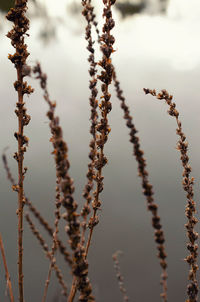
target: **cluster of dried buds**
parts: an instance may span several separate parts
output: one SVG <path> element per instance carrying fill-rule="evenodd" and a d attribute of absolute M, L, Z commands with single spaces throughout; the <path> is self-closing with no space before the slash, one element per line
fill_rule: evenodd
<path fill-rule="evenodd" d="M 113 45 L 115 41 L 114 37 L 109 32 L 114 28 L 115 23 L 112 17 L 112 12 L 111 7 L 116 1 L 108 1 L 104 0 L 104 6 L 103 17 L 105 17 L 105 23 L 103 26 L 103 33 L 101 37 L 101 48 L 103 55 L 102 60 L 98 63 L 102 68 L 101 75 L 98 76 L 102 83 L 101 88 L 103 95 L 101 98 L 102 100 L 99 106 L 101 113 L 101 119 L 97 125 L 96 130 L 100 134 L 96 134 L 96 143 L 98 151 L 97 152 L 95 162 L 95 166 L 97 173 L 95 177 L 95 181 L 97 182 L 97 188 L 94 194 L 93 208 L 95 212 L 100 207 L 101 203 L 99 200 L 99 194 L 103 189 L 103 181 L 104 177 L 101 175 L 102 169 L 107 163 L 107 159 L 104 154 L 104 146 L 107 141 L 109 132 L 111 131 L 110 127 L 108 123 L 107 115 L 112 110 L 112 105 L 110 101 L 111 95 L 108 90 L 108 88 L 112 81 L 113 72 L 113 68 L 110 56 L 113 51 Z M 94 220 L 94 224 L 96 224 L 95 219 Z"/>
<path fill-rule="evenodd" d="M 150 93 L 158 99 L 161 100 L 165 100 L 169 107 L 168 114 L 176 118 L 177 126 L 176 132 L 179 137 L 177 148 L 181 154 L 180 158 L 183 168 L 183 179 L 182 183 L 184 191 L 187 193 L 187 203 L 185 213 L 188 220 L 187 224 L 185 225 L 187 230 L 187 235 L 189 239 L 189 243 L 187 244 L 187 248 L 190 253 L 185 259 L 190 266 L 189 277 L 190 283 L 188 286 L 187 292 L 189 299 L 187 302 L 197 302 L 198 289 L 198 285 L 196 275 L 198 268 L 197 262 L 198 250 L 198 246 L 196 242 L 198 238 L 198 233 L 193 229 L 198 221 L 194 214 L 196 211 L 196 205 L 193 199 L 194 193 L 193 185 L 194 183 L 194 178 L 189 176 L 192 170 L 189 164 L 188 147 L 188 142 L 186 141 L 186 137 L 182 130 L 182 125 L 179 119 L 179 113 L 176 108 L 176 103 L 172 102 L 173 96 L 169 94 L 166 90 L 163 90 L 159 93 L 157 95 L 155 90 L 145 89 L 144 90 L 146 94 Z"/>
<path fill-rule="evenodd" d="M 28 65 L 26 65 L 26 61 L 29 54 L 27 50 L 27 46 L 24 42 L 24 37 L 26 33 L 29 28 L 29 21 L 25 15 L 27 8 L 27 0 L 23 0 L 19 1 L 16 1 L 15 7 L 10 9 L 6 17 L 10 21 L 14 23 L 12 30 L 8 32 L 7 36 L 11 39 L 11 43 L 16 51 L 12 56 L 10 53 L 8 57 L 14 65 L 17 70 L 18 79 L 14 84 L 15 89 L 18 93 L 18 101 L 16 104 L 16 108 L 15 112 L 19 120 L 19 132 L 15 132 L 14 136 L 17 140 L 20 146 L 19 151 L 15 153 L 14 157 L 19 163 L 19 157 L 22 162 L 23 158 L 23 154 L 26 150 L 26 146 L 23 146 L 28 144 L 28 138 L 23 135 L 23 127 L 28 125 L 30 121 L 31 117 L 26 113 L 27 109 L 24 106 L 25 104 L 22 97 L 26 94 L 30 95 L 33 91 L 30 85 L 28 85 L 26 81 L 24 83 L 23 78 L 27 75 L 23 73 L 24 67 Z"/>
<path fill-rule="evenodd" d="M 87 216 L 90 212 L 90 208 L 89 205 L 92 199 L 90 193 L 93 187 L 93 180 L 95 172 L 94 171 L 94 163 L 96 155 L 96 146 L 95 142 L 96 132 L 96 128 L 98 116 L 97 110 L 98 106 L 98 102 L 96 99 L 98 92 L 96 85 L 97 84 L 96 73 L 97 72 L 93 46 L 94 42 L 92 39 L 91 31 L 95 16 L 93 12 L 94 8 L 91 4 L 91 0 L 82 0 L 83 9 L 82 14 L 86 18 L 87 24 L 85 31 L 85 38 L 88 42 L 87 48 L 90 54 L 88 59 L 90 66 L 89 73 L 91 77 L 89 87 L 91 92 L 90 99 L 91 113 L 90 117 L 91 123 L 90 132 L 92 136 L 92 140 L 90 142 L 90 152 L 89 154 L 90 162 L 88 165 L 88 170 L 87 177 L 88 181 L 84 188 L 83 197 L 87 200 L 83 208 L 81 214 L 84 219 L 83 227 L 86 228 L 86 222 Z M 82 236 L 82 240 L 84 240 L 84 236 Z"/>
<path fill-rule="evenodd" d="M 52 135 L 51 141 L 54 149 L 53 153 L 56 164 L 56 174 L 58 181 L 59 188 L 62 195 L 61 201 L 62 205 L 66 210 L 66 215 L 64 216 L 67 222 L 66 231 L 70 237 L 69 242 L 72 249 L 74 251 L 73 258 L 74 259 L 72 268 L 74 276 L 77 276 L 78 286 L 77 286 L 81 293 L 79 300 L 83 302 L 88 301 L 95 301 L 91 293 L 92 291 L 91 285 L 88 276 L 88 264 L 85 258 L 85 250 L 80 242 L 80 223 L 78 219 L 77 204 L 73 197 L 74 188 L 73 181 L 69 175 L 68 172 L 70 165 L 68 158 L 68 149 L 67 145 L 63 139 L 62 129 L 59 124 L 59 118 L 55 116 L 55 112 L 56 104 L 50 100 L 49 95 L 47 88 L 47 76 L 43 73 L 39 64 L 34 67 L 33 71 L 36 75 L 36 78 L 40 80 L 41 87 L 44 91 L 44 97 L 50 108 L 47 114 L 50 121 L 50 127 Z"/>

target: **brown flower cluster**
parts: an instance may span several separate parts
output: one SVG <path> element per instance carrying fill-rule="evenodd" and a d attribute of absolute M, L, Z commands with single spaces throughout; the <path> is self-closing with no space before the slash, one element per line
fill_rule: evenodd
<path fill-rule="evenodd" d="M 85 258 L 85 251 L 84 247 L 80 244 L 80 223 L 78 219 L 77 204 L 73 197 L 74 188 L 73 185 L 73 181 L 70 177 L 68 173 L 69 168 L 70 164 L 68 160 L 68 150 L 67 145 L 63 139 L 62 129 L 59 124 L 59 118 L 55 116 L 55 110 L 56 104 L 50 100 L 49 95 L 47 88 L 47 79 L 46 74 L 43 73 L 39 64 L 37 64 L 32 71 L 36 74 L 36 78 L 40 80 L 40 85 L 44 92 L 44 98 L 48 104 L 50 108 L 47 114 L 50 121 L 50 127 L 52 135 L 51 141 L 54 149 L 53 153 L 56 164 L 56 173 L 59 184 L 60 191 L 62 194 L 61 202 L 63 207 L 66 209 L 66 215 L 64 216 L 67 222 L 66 231 L 70 238 L 69 242 L 71 247 L 73 251 L 73 259 L 74 259 L 72 268 L 73 274 L 77 277 L 78 283 L 78 289 L 80 290 L 80 294 L 79 301 L 83 302 L 90 301 L 94 301 L 94 297 L 92 295 L 92 289 L 90 281 L 88 277 L 88 264 Z"/>
<path fill-rule="evenodd" d="M 164 243 L 165 241 L 164 234 L 158 213 L 158 207 L 154 200 L 154 196 L 153 187 L 150 183 L 148 177 L 148 173 L 146 169 L 147 164 L 144 156 L 144 152 L 141 150 L 139 137 L 135 134 L 139 131 L 137 131 L 133 123 L 129 108 L 126 103 L 125 97 L 123 95 L 123 91 L 121 90 L 119 81 L 117 79 L 116 73 L 114 70 L 113 74 L 113 78 L 116 91 L 118 99 L 121 101 L 121 107 L 124 113 L 124 118 L 127 122 L 125 123 L 130 130 L 130 141 L 133 145 L 133 153 L 135 157 L 138 164 L 138 168 L 139 176 L 142 180 L 143 193 L 145 196 L 147 201 L 147 205 L 149 210 L 152 214 L 152 225 L 155 230 L 154 233 L 158 251 L 158 257 L 160 260 L 160 264 L 163 271 L 161 278 L 162 278 L 161 283 L 163 287 L 163 292 L 161 295 L 164 301 L 167 302 L 167 275 L 166 271 L 167 265 L 166 258 L 167 256 L 165 250 Z"/>
<path fill-rule="evenodd" d="M 144 89 L 145 94 L 150 94 L 154 96 L 160 100 L 165 100 L 169 107 L 168 114 L 176 118 L 177 127 L 176 132 L 179 137 L 177 148 L 181 154 L 180 160 L 181 160 L 183 168 L 183 179 L 182 183 L 184 191 L 186 192 L 187 202 L 185 213 L 188 220 L 187 224 L 185 225 L 187 230 L 187 234 L 189 241 L 187 247 L 189 254 L 185 259 L 190 266 L 189 277 L 190 282 L 187 289 L 187 293 L 189 298 L 186 302 L 197 302 L 198 294 L 198 284 L 197 280 L 196 275 L 198 268 L 197 262 L 198 250 L 198 246 L 196 242 L 198 238 L 198 233 L 193 229 L 198 221 L 194 214 L 196 211 L 196 205 L 193 199 L 194 193 L 193 185 L 194 183 L 194 178 L 189 176 L 192 170 L 189 164 L 188 147 L 188 142 L 186 141 L 186 137 L 182 130 L 182 125 L 179 119 L 179 113 L 176 108 L 176 103 L 172 102 L 173 96 L 169 94 L 166 90 L 162 90 L 158 95 L 155 90 Z"/>

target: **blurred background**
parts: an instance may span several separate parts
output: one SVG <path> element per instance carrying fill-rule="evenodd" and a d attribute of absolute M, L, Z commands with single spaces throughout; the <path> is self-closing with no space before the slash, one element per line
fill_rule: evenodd
<path fill-rule="evenodd" d="M 200 123 L 199 87 L 200 69 L 200 45 L 199 40 L 200 18 L 200 3 L 196 0 L 140 0 L 117 0 L 113 13 L 116 24 L 113 33 L 116 39 L 113 61 L 136 126 L 147 161 L 150 180 L 154 187 L 155 195 L 166 236 L 166 248 L 168 256 L 168 283 L 169 301 L 182 302 L 186 297 L 186 291 L 188 268 L 184 260 L 187 254 L 185 228 L 186 219 L 184 215 L 186 199 L 182 186 L 182 168 L 176 148 L 175 120 L 167 115 L 167 105 L 143 94 L 143 88 L 167 89 L 174 96 L 183 124 L 183 130 L 188 138 L 190 160 L 195 180 L 195 198 L 199 218 L 199 176 L 200 168 L 199 155 L 200 147 L 198 130 Z M 132 155 L 132 148 L 119 103 L 112 88 L 113 109 L 109 115 L 111 131 L 105 150 L 109 162 L 103 172 L 105 179 L 104 191 L 101 195 L 102 209 L 99 213 L 100 222 L 95 229 L 89 254 L 90 276 L 97 302 L 122 301 L 116 279 L 112 261 L 112 254 L 117 250 L 124 251 L 121 260 L 121 268 L 130 301 L 161 301 L 160 295 L 161 289 L 159 282 L 160 272 L 151 224 L 151 217 L 146 208 L 146 203 L 137 173 L 137 165 Z M 88 53 L 84 36 L 85 21 L 81 13 L 81 1 L 67 0 L 54 1 L 50 0 L 30 0 L 28 15 L 30 19 L 30 36 L 27 40 L 29 55 L 28 62 L 32 66 L 38 59 L 48 76 L 49 89 L 52 99 L 57 101 L 57 110 L 69 148 L 70 174 L 74 179 L 76 190 L 75 196 L 80 208 L 83 203 L 82 192 L 86 179 L 90 136 L 89 131 L 90 123 L 89 118 L 90 114 L 88 80 Z M 55 171 L 47 117 L 47 106 L 43 99 L 38 83 L 32 79 L 28 80 L 35 89 L 35 93 L 26 99 L 28 113 L 32 118 L 31 122 L 24 132 L 31 140 L 25 156 L 25 164 L 29 168 L 25 180 L 25 193 L 48 220 L 53 224 L 54 218 Z M 14 1 L 0 0 L 0 88 L 1 100 L 0 121 L 1 153 L 6 146 L 10 166 L 17 179 L 17 165 L 12 156 L 18 147 L 13 134 L 17 128 L 17 120 L 14 113 L 17 96 L 12 84 L 16 79 L 16 71 L 6 56 L 14 51 L 6 34 L 12 25 L 5 19 L 5 14 Z M 17 195 L 11 188 L 0 162 L 0 188 L 1 194 L 0 211 L 1 215 L 0 228 L 4 242 L 9 269 L 16 299 L 18 295 L 17 288 L 17 215 Z M 25 222 L 24 227 L 24 268 L 25 300 L 31 302 L 41 299 L 49 265 L 42 250 Z M 47 301 L 62 301 L 58 281 L 53 278 L 49 288 Z M 4 269 L 0 259 L 0 301 L 10 301 L 6 295 L 6 283 L 4 279 Z M 102 27 L 102 1 L 93 0 L 100 30 Z M 66 274 L 66 280 L 70 283 L 70 273 L 68 267 L 62 262 L 62 257 L 58 257 L 58 262 Z M 60 230 L 63 241 L 67 241 L 62 222 Z M 48 243 L 52 243 L 43 229 L 37 224 Z M 101 57 L 96 44 L 97 61 Z M 198 224 L 196 230 L 200 232 Z"/>

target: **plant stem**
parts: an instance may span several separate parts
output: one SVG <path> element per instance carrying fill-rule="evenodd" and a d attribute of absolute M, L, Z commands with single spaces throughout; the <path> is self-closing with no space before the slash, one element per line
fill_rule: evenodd
<path fill-rule="evenodd" d="M 24 302 L 23 291 L 23 203 L 24 198 L 23 185 L 23 158 L 24 158 L 22 149 L 23 145 L 22 141 L 23 137 L 23 111 L 19 109 L 18 124 L 18 182 L 18 213 L 17 211 L 18 217 L 18 265 L 19 287 L 19 298 L 20 302 Z M 23 82 L 22 75 L 22 70 L 21 66 L 20 66 L 17 71 L 17 75 L 18 81 L 20 85 L 18 89 L 18 102 L 22 107 L 23 109 L 23 101 L 22 86 Z"/>
<path fill-rule="evenodd" d="M 6 276 L 7 285 L 9 290 L 10 300 L 12 302 L 14 302 L 14 298 L 12 288 L 10 277 L 10 276 L 7 265 L 6 260 L 4 248 L 3 242 L 1 234 L 0 235 L 0 248 L 3 260 Z"/>

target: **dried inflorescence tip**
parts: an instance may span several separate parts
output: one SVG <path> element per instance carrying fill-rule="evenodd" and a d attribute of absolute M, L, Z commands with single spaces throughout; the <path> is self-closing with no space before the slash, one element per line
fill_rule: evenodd
<path fill-rule="evenodd" d="M 196 242 L 198 238 L 198 234 L 194 228 L 198 220 L 194 215 L 196 212 L 196 205 L 193 199 L 194 193 L 194 187 L 193 189 L 194 182 L 194 178 L 190 176 L 191 170 L 191 166 L 189 165 L 188 146 L 188 142 L 186 141 L 186 137 L 182 130 L 182 125 L 179 119 L 179 113 L 176 108 L 176 104 L 172 100 L 173 96 L 169 94 L 166 90 L 162 90 L 158 95 L 155 90 L 144 89 L 145 94 L 150 94 L 154 96 L 160 100 L 165 100 L 169 107 L 168 114 L 176 118 L 177 128 L 176 133 L 179 137 L 177 148 L 181 155 L 180 159 L 183 167 L 183 178 L 182 183 L 184 191 L 186 192 L 187 202 L 185 213 L 188 220 L 187 224 L 185 225 L 187 230 L 187 234 L 189 241 L 187 244 L 187 248 L 190 253 L 185 259 L 188 263 L 190 267 L 189 275 L 188 278 L 190 282 L 187 289 L 188 298 L 187 302 L 197 302 L 198 294 L 198 284 L 196 275 L 198 268 L 197 262 L 198 250 L 198 246 Z"/>
<path fill-rule="evenodd" d="M 103 190 L 103 183 L 102 168 L 106 165 L 108 161 L 104 153 L 104 146 L 108 139 L 108 134 L 110 133 L 111 129 L 108 123 L 107 115 L 112 110 L 112 105 L 110 101 L 111 95 L 108 90 L 112 80 L 113 67 L 112 65 L 110 56 L 113 51 L 113 45 L 115 40 L 110 32 L 113 28 L 115 23 L 112 17 L 112 12 L 111 7 L 114 3 L 114 1 L 103 1 L 104 4 L 103 17 L 105 17 L 105 22 L 103 26 L 103 33 L 101 37 L 101 50 L 103 54 L 102 60 L 98 63 L 102 68 L 101 75 L 98 76 L 98 78 L 102 83 L 101 88 L 102 92 L 101 103 L 99 104 L 99 108 L 101 112 L 101 118 L 99 122 L 96 126 L 96 130 L 99 134 L 96 133 L 95 140 L 97 151 L 95 155 L 95 159 L 94 166 L 96 170 L 94 177 L 93 177 L 97 184 L 96 189 L 94 193 L 94 200 L 92 204 L 93 208 L 93 216 L 90 222 L 90 228 L 91 228 L 87 245 L 86 251 L 88 251 L 91 239 L 93 228 L 97 223 L 98 220 L 96 216 L 96 212 L 100 207 L 101 203 L 99 199 L 99 195 Z"/>

